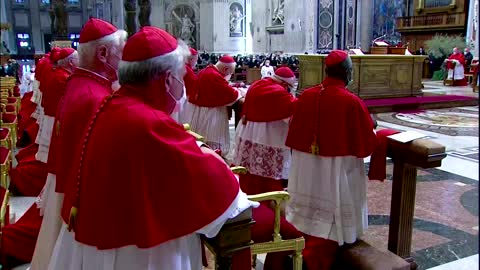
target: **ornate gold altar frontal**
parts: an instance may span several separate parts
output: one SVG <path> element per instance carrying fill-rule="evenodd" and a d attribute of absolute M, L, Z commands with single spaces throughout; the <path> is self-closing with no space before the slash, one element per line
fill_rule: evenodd
<path fill-rule="evenodd" d="M 351 55 L 353 66 L 353 82 L 347 87 L 351 92 L 365 99 L 421 96 L 423 63 L 427 56 L 387 55 Z M 300 73 L 299 84 L 297 94 L 300 94 L 305 89 L 321 83 L 326 76 L 324 62 L 327 55 L 298 55 L 300 63 Z"/>
<path fill-rule="evenodd" d="M 68 40 L 55 40 L 57 41 L 52 41 L 50 44 L 51 48 L 57 47 L 62 48 L 71 48 L 72 46 L 72 41 Z"/>

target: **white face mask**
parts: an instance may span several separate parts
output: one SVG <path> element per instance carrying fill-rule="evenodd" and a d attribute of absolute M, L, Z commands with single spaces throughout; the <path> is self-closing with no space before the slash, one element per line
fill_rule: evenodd
<path fill-rule="evenodd" d="M 175 101 L 175 105 L 170 114 L 172 117 L 173 118 L 178 122 L 178 114 L 180 114 L 182 112 L 184 103 L 185 103 L 186 99 L 186 93 L 184 85 L 184 83 L 180 80 L 174 76 L 172 76 L 180 85 L 181 83 L 182 91 L 182 96 L 179 98 L 178 99 L 171 93 L 170 89 L 167 89 L 167 93 L 170 97 L 171 99 Z M 175 118 L 174 116 L 175 114 Z"/>
<path fill-rule="evenodd" d="M 232 74 L 230 74 L 224 77 L 226 81 L 230 81 Z"/>

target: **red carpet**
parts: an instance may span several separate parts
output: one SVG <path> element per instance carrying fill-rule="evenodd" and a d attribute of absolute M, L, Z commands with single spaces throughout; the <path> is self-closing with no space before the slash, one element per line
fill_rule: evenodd
<path fill-rule="evenodd" d="M 431 96 L 409 97 L 400 98 L 380 99 L 368 99 L 364 100 L 371 113 L 377 113 L 393 111 L 397 112 L 402 111 L 412 111 L 424 109 L 443 108 L 462 106 L 471 106 L 478 105 L 478 98 L 464 96 L 452 95 L 439 95 L 437 96 Z"/>

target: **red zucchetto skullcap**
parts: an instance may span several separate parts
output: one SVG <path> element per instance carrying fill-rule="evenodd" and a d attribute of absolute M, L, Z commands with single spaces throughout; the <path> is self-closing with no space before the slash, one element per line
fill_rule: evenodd
<path fill-rule="evenodd" d="M 274 78 L 276 78 L 289 84 L 293 86 L 296 78 L 295 75 L 291 69 L 287 67 L 282 67 L 280 68 L 279 68 L 275 71 Z"/>
<path fill-rule="evenodd" d="M 235 60 L 233 59 L 234 58 L 228 55 L 225 55 L 223 56 L 219 59 L 219 63 L 220 62 L 227 64 L 230 64 L 235 63 Z"/>
<path fill-rule="evenodd" d="M 49 56 L 50 62 L 55 63 L 59 60 L 60 53 L 61 49 L 58 47 L 53 47 L 51 50 L 51 51 Z"/>
<path fill-rule="evenodd" d="M 177 49 L 178 43 L 174 37 L 167 32 L 159 28 L 150 26 L 145 26 L 127 40 L 123 52 L 122 61 L 132 62 L 143 61 L 170 53 Z"/>
<path fill-rule="evenodd" d="M 194 48 L 190 48 L 190 52 L 192 56 L 198 55 L 198 53 Z"/>
<path fill-rule="evenodd" d="M 90 18 L 84 25 L 80 33 L 79 43 L 85 43 L 99 39 L 114 33 L 119 30 L 115 26 L 108 22 L 95 18 Z"/>
<path fill-rule="evenodd" d="M 340 50 L 335 50 L 331 52 L 330 52 L 326 58 L 325 63 L 326 66 L 329 67 L 339 65 L 345 61 L 349 56 L 347 52 Z"/>
<path fill-rule="evenodd" d="M 66 58 L 75 52 L 75 49 L 71 48 L 64 48 L 62 49 L 61 49 L 58 56 L 58 60 L 61 60 Z"/>

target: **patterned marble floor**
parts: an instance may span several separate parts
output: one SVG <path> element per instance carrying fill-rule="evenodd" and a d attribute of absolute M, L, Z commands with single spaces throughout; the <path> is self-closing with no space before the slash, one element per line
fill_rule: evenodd
<path fill-rule="evenodd" d="M 447 156 L 443 161 L 441 167 L 432 169 L 419 170 L 418 175 L 412 251 L 419 270 L 467 269 L 472 270 L 478 270 L 479 228 L 479 151 L 478 106 L 422 111 L 407 114 L 393 113 L 386 113 L 375 115 L 380 128 L 391 128 L 403 131 L 412 130 L 425 134 L 431 139 L 446 146 Z M 392 183 L 391 179 L 393 164 L 388 163 L 387 170 L 388 179 L 384 182 L 373 181 L 368 183 L 369 227 L 363 239 L 379 249 L 387 250 L 388 229 Z M 469 89 L 448 89 L 442 88 L 444 92 L 462 94 Z M 263 269 L 262 264 L 264 257 L 259 257 L 256 269 Z M 230 128 L 233 142 L 234 128 L 232 123 Z"/>

